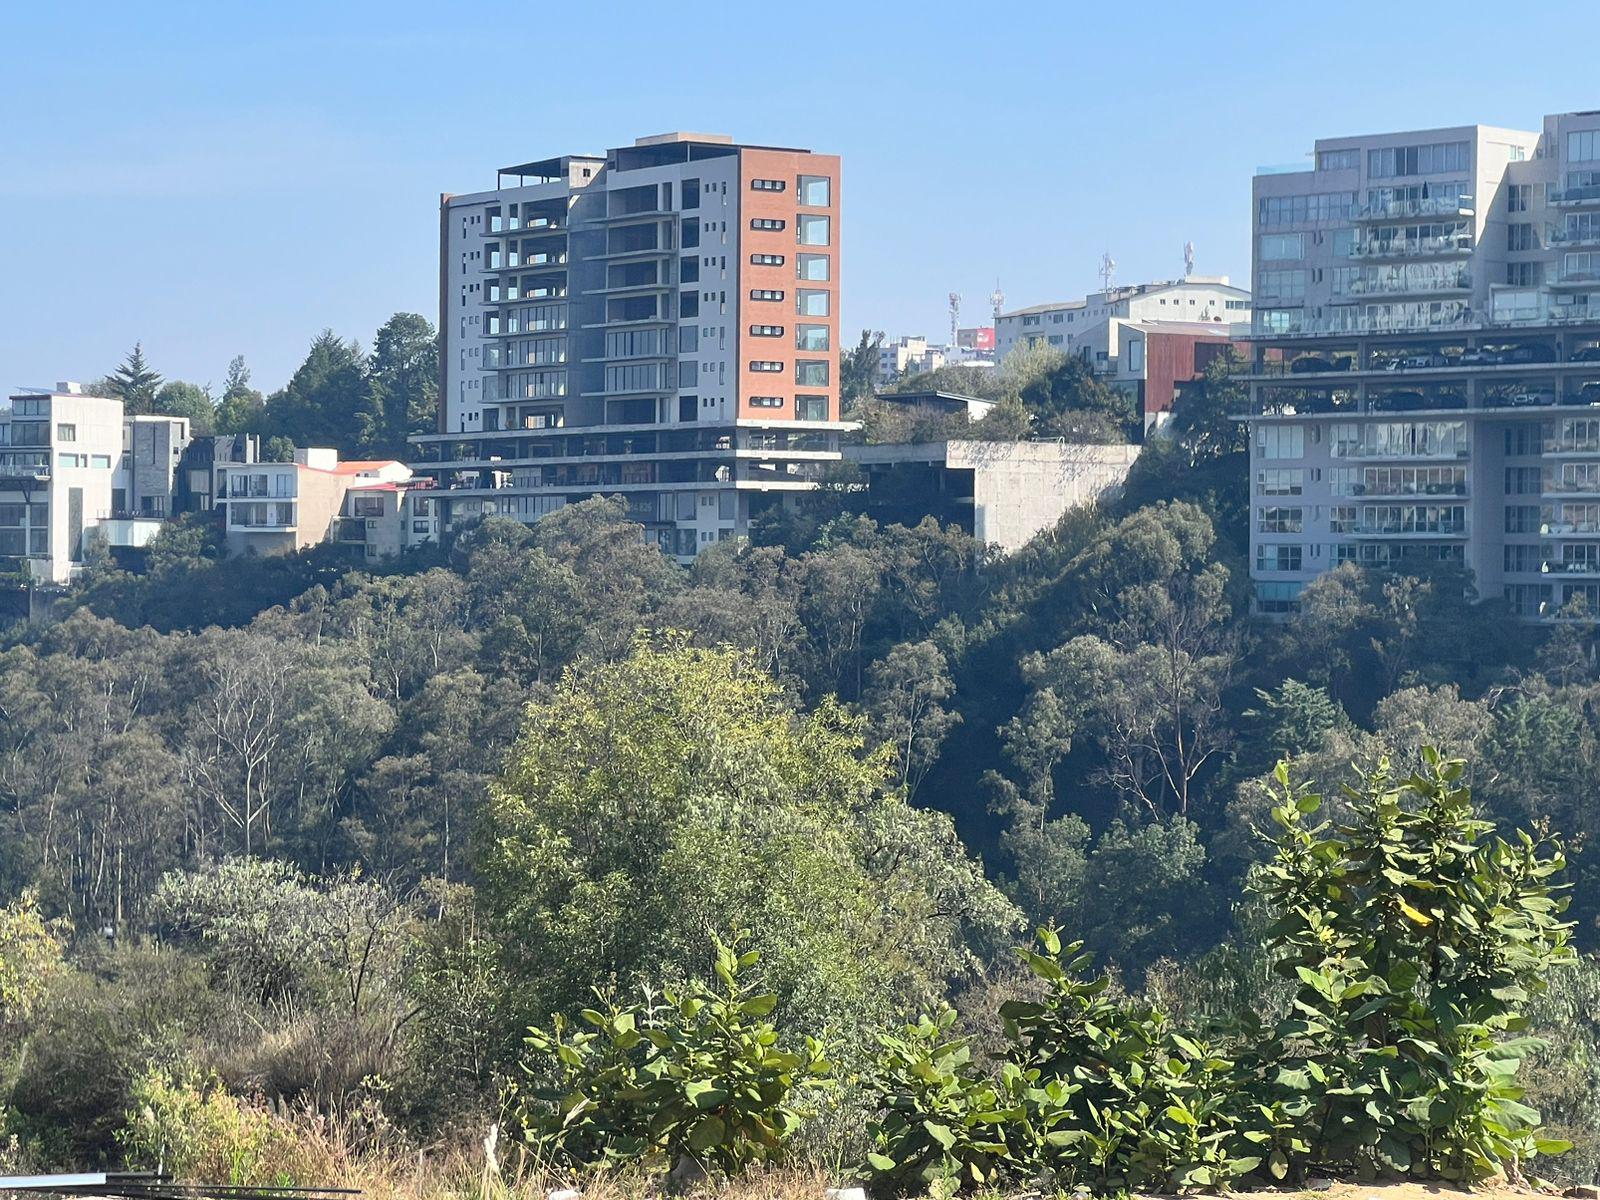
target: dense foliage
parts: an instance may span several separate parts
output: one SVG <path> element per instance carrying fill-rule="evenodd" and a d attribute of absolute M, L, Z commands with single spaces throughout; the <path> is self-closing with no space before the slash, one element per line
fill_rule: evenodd
<path fill-rule="evenodd" d="M 1019 928 L 1055 925 L 1108 970 L 1104 1001 L 1161 1044 L 1175 1028 L 1231 1079 L 1303 1004 L 1328 1032 L 1286 1037 L 1295 1089 L 1379 1149 L 1362 1167 L 1473 1171 L 1473 1153 L 1525 1154 L 1518 1104 L 1579 1145 L 1550 1169 L 1588 1180 L 1600 1164 L 1600 1035 L 1591 1016 L 1600 973 L 1588 956 L 1525 1004 L 1494 975 L 1492 1012 L 1441 964 L 1467 953 L 1409 883 L 1362 893 L 1369 918 L 1398 896 L 1433 923 L 1385 927 L 1384 958 L 1275 925 L 1244 884 L 1282 866 L 1256 834 L 1285 803 L 1273 766 L 1287 754 L 1296 798 L 1319 793 L 1330 830 L 1295 824 L 1313 846 L 1297 880 L 1321 937 L 1355 936 L 1327 913 L 1356 880 L 1360 837 L 1431 855 L 1409 816 L 1435 803 L 1463 845 L 1495 845 L 1474 821 L 1566 836 L 1572 951 L 1592 955 L 1600 931 L 1591 780 L 1600 761 L 1600 689 L 1587 628 L 1522 628 L 1448 566 L 1388 575 L 1347 563 L 1309 586 L 1300 611 L 1271 624 L 1248 615 L 1244 454 L 1224 424 L 1230 383 L 1220 372 L 1185 392 L 1169 438 L 1148 444 L 1120 502 L 1082 512 L 1003 559 L 955 527 L 879 525 L 856 512 L 848 487 L 824 488 L 746 543 L 720 543 L 683 568 L 648 544 L 616 499 L 575 504 L 530 526 L 490 518 L 439 546 L 370 571 L 328 549 L 283 558 L 224 561 L 205 522 L 177 522 L 154 542 L 140 573 L 97 562 L 52 617 L 6 631 L 0 654 L 0 1157 L 28 1166 L 114 1164 L 157 1147 L 186 1112 L 249 1141 L 251 1105 L 325 1116 L 409 1145 L 489 1120 L 504 1080 L 522 1070 L 526 1027 L 628 1008 L 640 987 L 692 996 L 712 938 L 749 928 L 753 987 L 776 998 L 767 1021 L 788 1053 L 819 1037 L 842 1078 L 808 1108 L 791 1153 L 865 1160 L 868 1079 L 915 1079 L 954 1140 L 884 1124 L 878 1152 L 907 1171 L 1006 1171 L 989 1117 L 1052 1080 L 1008 1038 L 1002 1005 L 1045 1002 L 1050 987 L 1006 953 Z M 283 398 L 354 432 L 379 391 L 377 362 L 324 345 Z M 1385 1110 L 1418 1098 L 1393 1070 L 1353 1113 L 1336 1092 L 1413 1053 L 1365 1028 L 1375 1018 L 1455 1061 L 1463 1089 L 1436 1112 Z M 1475 810 L 1407 786 L 1428 744 L 1471 763 Z M 1361 827 L 1350 795 L 1386 756 L 1404 803 L 1385 834 Z M 420 329 L 396 329 L 383 373 L 386 414 L 421 387 Z M 1453 867 L 1508 889 L 1538 850 L 1461 852 Z M 270 427 L 241 362 L 215 414 L 220 428 Z M 1022 361 L 1025 420 L 1090 410 Z M 1526 1097 L 1501 1090 L 1499 1049 L 1518 1044 L 1513 1009 L 1551 1046 L 1523 1045 Z M 1273 1108 L 1271 1153 L 1341 1155 Z M 1038 1162 L 1062 1127 L 1052 1115 L 1002 1139 L 1017 1162 Z M 1247 1152 L 1205 1158 L 1158 1112 L 1155 1133 L 1222 1179 Z M 1323 1088 L 1310 1066 L 1355 1049 L 1362 1064 Z M 164 386 L 146 362 L 125 380 L 156 404 Z M 1102 1154 L 1101 1173 L 1068 1172 L 1098 1186 L 1136 1169 Z M 1408 993 L 1389 974 L 1402 955 L 1426 968 Z M 1225 1033 L 1254 1011 L 1266 1022 L 1253 1042 Z M 132 1142 L 130 1112 L 159 1118 Z"/>

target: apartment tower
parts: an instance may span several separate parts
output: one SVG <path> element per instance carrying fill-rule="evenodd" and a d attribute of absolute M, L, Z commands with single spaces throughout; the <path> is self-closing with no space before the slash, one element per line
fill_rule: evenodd
<path fill-rule="evenodd" d="M 1506 598 L 1521 617 L 1548 620 L 1579 597 L 1600 614 L 1600 111 L 1547 116 L 1540 133 L 1476 126 L 1317 141 L 1309 166 L 1261 170 L 1253 180 L 1254 305 L 1250 384 L 1252 570 L 1258 611 L 1292 611 L 1306 582 L 1346 560 L 1381 569 L 1448 561 L 1471 568 L 1480 596 Z"/>
<path fill-rule="evenodd" d="M 722 135 L 672 133 L 592 156 L 568 155 L 504 168 L 493 191 L 442 197 L 440 214 L 442 366 L 438 432 L 416 438 L 416 473 L 439 481 L 434 500 L 443 530 L 483 513 L 530 521 L 589 496 L 618 494 L 664 551 L 686 560 L 713 542 L 746 533 L 751 519 L 813 486 L 825 464 L 840 458 L 838 397 L 839 159 L 804 150 L 739 145 Z"/>

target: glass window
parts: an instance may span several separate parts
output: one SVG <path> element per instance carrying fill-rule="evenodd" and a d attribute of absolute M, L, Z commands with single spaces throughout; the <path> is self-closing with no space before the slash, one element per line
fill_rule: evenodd
<path fill-rule="evenodd" d="M 798 199 L 801 206 L 816 207 L 827 207 L 830 203 L 830 180 L 824 176 L 801 175 L 798 179 Z"/>
<path fill-rule="evenodd" d="M 806 351 L 825 351 L 830 349 L 828 325 L 800 324 L 796 326 L 796 344 L 798 349 Z"/>
<path fill-rule="evenodd" d="M 1303 234 L 1271 234 L 1260 237 L 1260 259 L 1265 261 L 1303 260 L 1305 251 L 1305 239 Z"/>
<path fill-rule="evenodd" d="M 796 383 L 802 386 L 813 387 L 826 387 L 829 381 L 829 363 L 825 360 L 818 361 L 796 361 Z"/>
<path fill-rule="evenodd" d="M 63 442 L 74 442 L 76 439 L 76 428 L 75 424 L 63 423 L 57 423 L 57 440 Z"/>
<path fill-rule="evenodd" d="M 811 289 L 797 289 L 797 314 L 804 316 L 825 317 L 830 314 L 830 306 L 829 295 L 827 291 Z"/>
<path fill-rule="evenodd" d="M 801 214 L 796 223 L 799 244 L 813 246 L 830 246 L 830 218 L 826 216 Z"/>
<path fill-rule="evenodd" d="M 1569 132 L 1567 154 L 1568 161 L 1583 162 L 1600 160 L 1600 129 Z"/>
<path fill-rule="evenodd" d="M 797 415 L 798 419 L 809 421 L 828 421 L 828 397 L 815 395 L 797 395 L 796 399 Z"/>
<path fill-rule="evenodd" d="M 830 263 L 828 255 L 816 253 L 798 253 L 797 258 L 797 274 L 799 279 L 811 281 L 826 281 L 830 279 Z"/>

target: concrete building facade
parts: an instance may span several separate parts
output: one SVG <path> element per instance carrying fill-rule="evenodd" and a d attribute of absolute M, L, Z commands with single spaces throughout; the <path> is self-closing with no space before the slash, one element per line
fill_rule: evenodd
<path fill-rule="evenodd" d="M 839 459 L 838 353 L 839 349 L 839 159 L 802 150 L 740 145 L 721 135 L 675 133 L 594 155 L 551 158 L 503 169 L 492 191 L 443 197 L 441 204 L 441 321 L 443 356 L 438 431 L 416 439 L 414 469 L 439 485 L 432 499 L 442 528 L 489 512 L 531 522 L 579 498 L 617 493 L 665 551 L 687 560 L 713 542 L 743 533 L 759 511 L 813 485 L 825 463 Z"/>
<path fill-rule="evenodd" d="M 913 525 L 925 515 L 958 525 L 980 541 L 1003 552 L 1012 552 L 1055 525 L 1068 510 L 1109 499 L 1120 489 L 1138 455 L 1140 446 L 1083 444 L 1048 441 L 1013 442 L 952 440 L 936 442 L 846 446 L 846 459 L 860 465 L 867 476 L 868 510 L 883 520 Z"/>
<path fill-rule="evenodd" d="M 1547 116 L 1539 132 L 1472 126 L 1317 141 L 1310 169 L 1261 172 L 1253 185 L 1255 331 L 1251 341 L 1251 556 L 1258 611 L 1291 612 L 1306 582 L 1345 560 L 1383 569 L 1436 561 L 1470 568 L 1480 596 L 1503 597 L 1526 619 L 1552 618 L 1577 598 L 1600 607 L 1600 111 Z"/>

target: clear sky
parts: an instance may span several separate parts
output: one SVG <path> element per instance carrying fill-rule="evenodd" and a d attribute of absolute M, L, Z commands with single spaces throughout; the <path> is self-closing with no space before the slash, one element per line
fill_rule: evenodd
<path fill-rule="evenodd" d="M 397 309 L 437 315 L 437 194 L 492 187 L 496 166 L 559 153 L 596 151 L 669 129 L 727 132 L 742 141 L 805 146 L 842 155 L 844 328 L 939 334 L 950 290 L 964 295 L 964 324 L 978 323 L 997 278 L 1011 307 L 1080 295 L 1096 286 L 1100 254 L 1111 251 L 1122 282 L 1180 274 L 1184 241 L 1195 241 L 1198 272 L 1248 277 L 1249 179 L 1256 165 L 1302 161 L 1315 137 L 1474 122 L 1536 129 L 1543 113 L 1600 107 L 1600 2 L 1331 4 L 878 2 L 702 3 L 226 0 L 54 3 L 0 1 L 0 389 L 106 374 L 136 339 L 166 376 L 220 384 L 230 357 L 243 353 L 263 391 L 281 386 L 321 327 L 364 341 Z"/>

